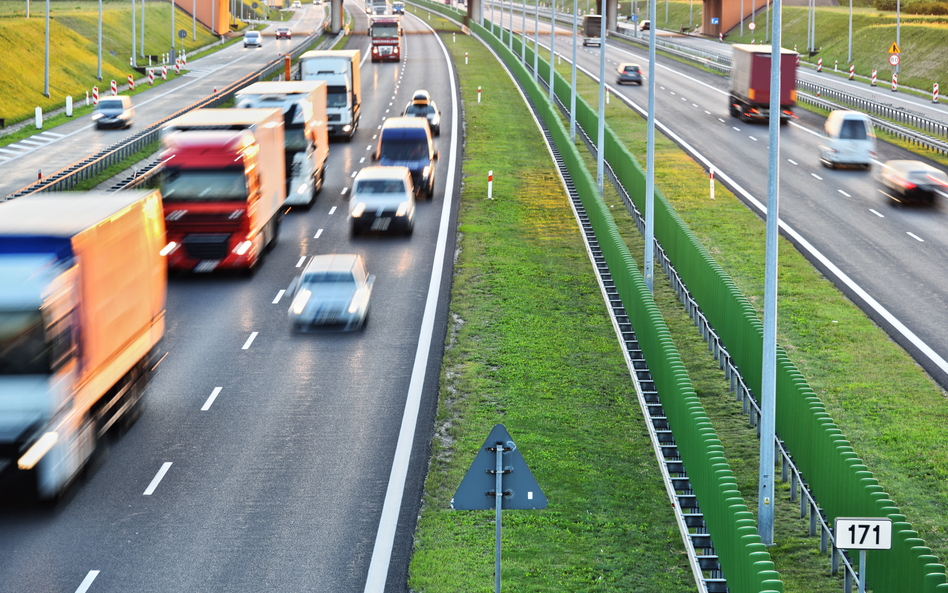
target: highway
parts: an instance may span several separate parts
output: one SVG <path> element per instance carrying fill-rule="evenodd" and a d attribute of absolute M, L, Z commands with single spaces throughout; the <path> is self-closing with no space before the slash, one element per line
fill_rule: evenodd
<path fill-rule="evenodd" d="M 871 172 L 859 170 L 830 170 L 819 164 L 818 147 L 824 119 L 798 108 L 799 120 L 781 128 L 780 211 L 782 230 L 810 260 L 917 360 L 945 388 L 948 382 L 948 284 L 938 272 L 948 267 L 948 215 L 944 203 L 933 208 L 898 207 L 881 193 L 877 176 L 883 162 L 894 159 L 924 160 L 914 154 L 883 142 L 878 142 L 878 162 Z M 656 65 L 656 120 L 676 136 L 676 143 L 691 147 L 704 167 L 713 166 L 719 180 L 731 180 L 739 198 L 762 216 L 766 206 L 768 135 L 767 125 L 744 123 L 728 115 L 729 79 L 659 56 Z M 610 40 L 607 44 L 607 81 L 611 92 L 646 112 L 649 85 L 615 87 L 613 73 L 620 62 L 638 62 L 647 75 L 648 49 Z M 577 55 L 578 68 L 598 80 L 600 49 L 594 46 L 585 48 L 580 44 Z M 557 26 L 556 49 L 565 65 L 571 57 L 571 28 Z M 545 56 L 549 55 L 549 24 L 540 23 L 540 44 Z M 534 28 L 528 12 L 526 30 L 530 39 Z M 514 10 L 514 31 L 520 32 L 520 18 Z"/>
<path fill-rule="evenodd" d="M 278 244 L 252 279 L 233 275 L 174 275 L 169 284 L 164 358 L 146 395 L 146 411 L 126 435 L 102 443 L 94 462 L 60 502 L 51 508 L 30 501 L 11 470 L 0 474 L 0 582 L 4 591 L 166 592 L 171 591 L 383 591 L 404 591 L 426 470 L 444 341 L 456 226 L 460 146 L 456 83 L 442 43 L 423 22 L 407 17 L 403 63 L 362 64 L 363 116 L 354 140 L 332 143 L 324 188 L 310 211 L 291 211 L 284 220 Z M 350 240 L 347 218 L 347 193 L 354 173 L 370 163 L 376 133 L 385 118 L 398 115 L 418 87 L 428 89 L 443 111 L 434 199 L 419 203 L 412 237 L 367 234 Z M 364 332 L 293 334 L 287 318 L 288 288 L 310 255 L 351 252 L 362 254 L 369 272 L 377 276 Z M 233 47 L 214 59 L 222 67 L 185 87 L 179 96 L 165 95 L 140 112 L 136 127 L 167 114 L 215 85 L 250 71 L 266 59 L 271 40 L 257 53 Z M 88 153 L 100 132 L 79 128 L 71 142 L 87 144 L 85 152 L 63 158 L 70 161 Z M 359 5 L 349 5 L 357 31 L 365 31 L 366 18 Z M 368 37 L 354 34 L 347 45 L 367 53 Z"/>

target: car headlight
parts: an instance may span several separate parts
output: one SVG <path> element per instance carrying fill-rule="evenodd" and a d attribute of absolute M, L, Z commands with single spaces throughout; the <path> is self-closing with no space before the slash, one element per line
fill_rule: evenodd
<path fill-rule="evenodd" d="M 365 210 L 366 206 L 364 202 L 360 202 L 355 205 L 355 207 L 350 210 L 350 215 L 354 218 L 362 217 L 361 216 Z"/>
<path fill-rule="evenodd" d="M 401 203 L 400 203 L 398 208 L 396 212 L 396 217 L 401 217 L 406 215 L 410 206 L 410 202 L 406 201 Z"/>
<path fill-rule="evenodd" d="M 301 184 L 297 191 L 298 194 L 304 194 L 308 188 L 308 184 L 304 183 L 302 184 Z"/>
<path fill-rule="evenodd" d="M 298 315 L 302 313 L 312 294 L 310 290 L 304 288 L 296 295 L 291 305 L 290 310 L 293 314 Z"/>
<path fill-rule="evenodd" d="M 252 241 L 247 240 L 238 244 L 233 250 L 233 252 L 240 256 L 244 255 L 252 246 Z"/>
<path fill-rule="evenodd" d="M 431 168 L 430 165 L 424 168 L 422 173 L 422 177 L 426 180 L 429 176 Z"/>
<path fill-rule="evenodd" d="M 353 296 L 348 308 L 348 313 L 352 314 L 356 313 L 362 304 L 364 300 L 363 296 L 364 290 L 359 288 Z"/>
<path fill-rule="evenodd" d="M 103 114 L 101 113 L 95 113 L 92 117 L 93 120 L 97 120 L 103 117 Z"/>

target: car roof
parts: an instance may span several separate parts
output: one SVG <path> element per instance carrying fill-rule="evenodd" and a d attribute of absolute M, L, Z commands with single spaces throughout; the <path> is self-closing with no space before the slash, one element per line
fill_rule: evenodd
<path fill-rule="evenodd" d="M 426 90 L 420 89 L 415 91 L 412 95 L 412 100 L 416 102 L 419 101 L 431 101 L 430 93 Z"/>
<path fill-rule="evenodd" d="M 624 70 L 627 67 L 635 67 L 639 69 L 641 69 L 640 65 L 636 63 L 620 63 L 618 67 L 620 70 Z"/>
<path fill-rule="evenodd" d="M 426 119 L 411 117 L 394 117 L 386 120 L 382 126 L 382 130 L 391 129 L 417 128 L 427 130 L 428 126 Z"/>
<path fill-rule="evenodd" d="M 387 179 L 396 179 L 400 180 L 405 178 L 406 176 L 410 177 L 410 172 L 408 168 L 403 166 L 370 166 L 364 168 L 359 171 L 355 179 L 357 181 L 369 179 L 371 180 L 378 179 L 386 180 Z"/>
<path fill-rule="evenodd" d="M 304 270 L 304 274 L 310 273 L 333 272 L 350 272 L 361 256 L 357 254 L 328 254 L 314 256 Z"/>

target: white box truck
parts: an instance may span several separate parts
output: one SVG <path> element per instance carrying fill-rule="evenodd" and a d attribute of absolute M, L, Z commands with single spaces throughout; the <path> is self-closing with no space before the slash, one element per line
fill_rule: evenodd
<path fill-rule="evenodd" d="M 277 108 L 282 110 L 284 115 L 284 129 L 286 184 L 286 204 L 311 207 L 322 187 L 326 162 L 329 154 L 328 139 L 328 123 L 326 109 L 326 91 L 327 85 L 325 81 L 278 81 L 256 83 L 236 93 L 235 103 L 238 108 Z"/>
<path fill-rule="evenodd" d="M 161 196 L 157 190 L 112 193 L 45 193 L 18 198 L 0 204 L 0 449 L 3 457 L 35 481 L 38 496 L 47 500 L 61 494 L 90 457 L 99 438 L 113 425 L 129 426 L 140 413 L 142 396 L 151 370 L 158 363 L 158 344 L 164 333 L 166 293 L 165 238 Z"/>
<path fill-rule="evenodd" d="M 601 37 L 602 33 L 602 19 L 601 15 L 585 15 L 583 18 L 583 46 L 594 45 L 600 46 L 602 41 Z"/>
<path fill-rule="evenodd" d="M 302 54 L 299 59 L 300 64 L 301 80 L 306 81 L 321 80 L 327 83 L 327 110 L 329 135 L 341 135 L 351 139 L 357 129 L 361 113 L 361 79 L 360 72 L 361 54 L 359 49 L 355 50 L 333 50 L 311 51 Z"/>

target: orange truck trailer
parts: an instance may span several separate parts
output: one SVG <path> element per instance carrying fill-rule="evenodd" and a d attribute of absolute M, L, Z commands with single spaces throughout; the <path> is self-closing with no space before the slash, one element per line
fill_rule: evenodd
<path fill-rule="evenodd" d="M 165 244 L 162 204 L 158 190 L 106 194 L 101 192 L 36 194 L 0 203 L 0 450 L 2 458 L 17 464 L 17 471 L 29 473 L 40 499 L 54 498 L 63 492 L 92 454 L 97 441 L 112 425 L 129 426 L 140 414 L 142 397 L 150 372 L 157 363 L 158 345 L 164 333 L 167 271 L 161 251 Z"/>
<path fill-rule="evenodd" d="M 283 111 L 275 108 L 257 109 L 196 109 L 171 121 L 161 130 L 162 163 L 161 185 L 168 241 L 167 259 L 169 268 L 197 272 L 211 272 L 224 269 L 254 269 L 268 250 L 275 246 L 286 197 Z"/>

